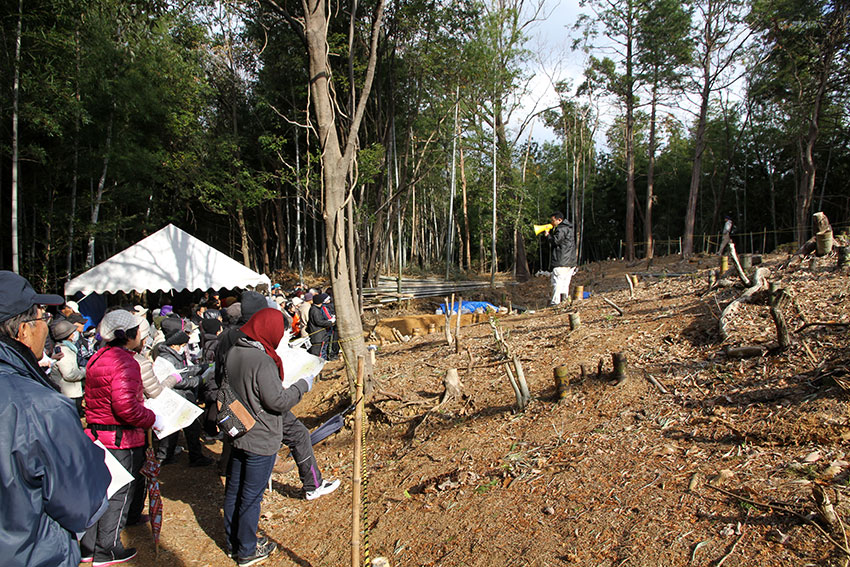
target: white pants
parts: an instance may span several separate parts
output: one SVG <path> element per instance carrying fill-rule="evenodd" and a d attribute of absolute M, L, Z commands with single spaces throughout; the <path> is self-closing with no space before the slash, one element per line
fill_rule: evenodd
<path fill-rule="evenodd" d="M 576 271 L 576 267 L 557 267 L 553 269 L 552 276 L 553 295 L 551 301 L 551 305 L 557 305 L 561 303 L 561 296 L 566 295 L 569 299 L 569 288 L 572 277 Z"/>

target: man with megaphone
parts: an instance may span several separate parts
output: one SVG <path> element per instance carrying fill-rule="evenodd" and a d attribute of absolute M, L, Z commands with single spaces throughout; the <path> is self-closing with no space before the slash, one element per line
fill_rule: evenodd
<path fill-rule="evenodd" d="M 551 306 L 560 305 L 562 295 L 566 295 L 569 301 L 569 288 L 572 276 L 576 271 L 576 256 L 573 227 L 570 222 L 564 220 L 564 215 L 560 212 L 554 212 L 550 217 L 552 228 L 545 231 L 551 247 L 551 258 L 553 295 L 550 302 Z"/>

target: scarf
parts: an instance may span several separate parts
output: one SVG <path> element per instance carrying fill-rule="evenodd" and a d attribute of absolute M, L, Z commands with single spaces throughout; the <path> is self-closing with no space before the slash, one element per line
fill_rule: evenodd
<path fill-rule="evenodd" d="M 281 380 L 283 380 L 284 374 L 282 361 L 275 350 L 279 344 L 285 332 L 285 323 L 282 313 L 276 309 L 270 308 L 264 308 L 254 314 L 248 322 L 239 329 L 251 339 L 262 344 L 265 351 L 274 361 L 278 369 Z"/>

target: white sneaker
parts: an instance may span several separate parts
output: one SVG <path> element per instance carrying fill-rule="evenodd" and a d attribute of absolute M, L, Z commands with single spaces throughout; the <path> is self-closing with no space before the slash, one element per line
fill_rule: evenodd
<path fill-rule="evenodd" d="M 305 496 L 306 500 L 313 500 L 330 493 L 334 492 L 340 485 L 340 479 L 330 481 L 328 480 L 323 480 L 322 484 L 314 490 L 305 492 Z"/>

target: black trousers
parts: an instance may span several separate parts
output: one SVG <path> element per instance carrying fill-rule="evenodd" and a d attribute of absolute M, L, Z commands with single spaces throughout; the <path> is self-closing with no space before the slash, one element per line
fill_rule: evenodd
<path fill-rule="evenodd" d="M 124 550 L 120 536 L 125 526 L 133 491 L 136 480 L 120 488 L 109 500 L 107 510 L 99 520 L 86 531 L 80 543 L 83 556 L 94 556 L 96 561 L 103 561 L 111 559 Z M 144 447 L 126 449 L 108 449 L 117 460 L 135 477 L 139 477 L 139 472 L 144 462 Z"/>
<path fill-rule="evenodd" d="M 286 412 L 283 416 L 283 430 L 282 441 L 289 449 L 298 469 L 300 479 L 306 491 L 310 491 L 320 486 L 322 482 L 322 477 L 313 450 L 309 431 L 299 419 L 291 412 Z"/>

